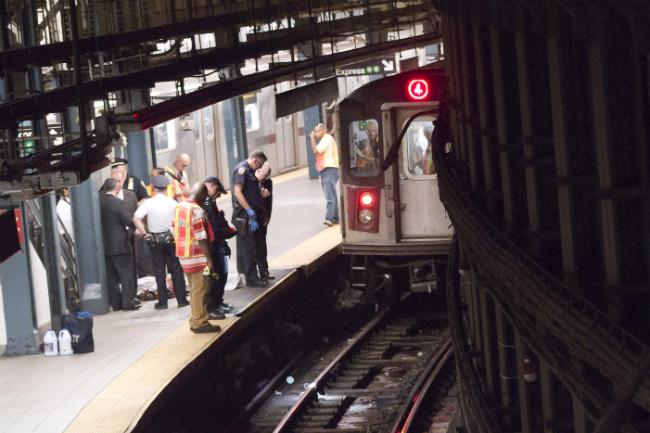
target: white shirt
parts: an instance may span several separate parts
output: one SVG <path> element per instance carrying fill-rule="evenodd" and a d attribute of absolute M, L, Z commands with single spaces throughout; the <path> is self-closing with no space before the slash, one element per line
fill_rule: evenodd
<path fill-rule="evenodd" d="M 152 233 L 159 233 L 171 230 L 174 211 L 178 203 L 174 200 L 168 197 L 163 193 L 157 193 L 151 198 L 146 200 L 139 206 L 134 215 L 138 219 L 142 220 L 147 217 L 148 232 Z"/>

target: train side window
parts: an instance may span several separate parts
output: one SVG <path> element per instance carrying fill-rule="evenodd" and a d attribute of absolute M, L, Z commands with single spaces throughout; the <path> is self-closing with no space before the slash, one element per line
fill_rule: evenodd
<path fill-rule="evenodd" d="M 379 132 L 379 122 L 375 119 L 366 119 L 351 122 L 349 125 L 349 165 L 351 174 L 355 177 L 367 177 L 374 176 L 378 174 L 383 157 L 382 145 Z"/>
<path fill-rule="evenodd" d="M 411 123 L 406 134 L 406 165 L 409 176 L 426 176 L 436 174 L 436 168 L 434 164 L 431 149 L 431 138 L 434 127 L 431 120 L 416 120 Z"/>

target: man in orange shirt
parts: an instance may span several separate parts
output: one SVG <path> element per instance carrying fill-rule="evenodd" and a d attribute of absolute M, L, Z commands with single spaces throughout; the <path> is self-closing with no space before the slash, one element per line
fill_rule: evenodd
<path fill-rule="evenodd" d="M 311 147 L 316 159 L 316 168 L 319 173 L 321 181 L 321 185 L 325 195 L 326 201 L 326 214 L 323 223 L 329 227 L 339 222 L 338 211 L 338 198 L 337 191 L 339 162 L 337 144 L 335 140 L 325 129 L 323 123 L 318 123 L 310 134 Z"/>
<path fill-rule="evenodd" d="M 208 312 L 206 306 L 206 298 L 208 286 L 202 275 L 207 266 L 212 269 L 213 265 L 209 251 L 207 224 L 204 211 L 199 205 L 207 195 L 207 188 L 204 183 L 197 183 L 193 187 L 187 200 L 178 204 L 174 213 L 172 231 L 176 244 L 176 254 L 179 258 L 190 287 L 190 301 L 191 307 L 190 328 L 193 333 L 208 333 L 221 331 L 221 327 L 210 324 L 208 320 Z"/>

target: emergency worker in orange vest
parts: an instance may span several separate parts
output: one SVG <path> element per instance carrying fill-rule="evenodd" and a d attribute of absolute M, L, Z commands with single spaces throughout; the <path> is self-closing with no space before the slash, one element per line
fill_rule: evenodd
<path fill-rule="evenodd" d="M 184 153 L 177 154 L 177 156 L 173 164 L 165 166 L 165 175 L 170 178 L 174 191 L 174 199 L 180 202 L 189 196 L 191 191 L 189 186 L 189 182 L 186 170 L 190 165 L 190 158 L 188 154 Z"/>
<path fill-rule="evenodd" d="M 196 183 L 192 189 L 188 199 L 178 204 L 175 210 L 172 226 L 172 231 L 176 244 L 176 252 L 190 287 L 190 303 L 191 307 L 190 328 L 193 333 L 208 333 L 221 331 L 220 327 L 209 323 L 206 305 L 206 299 L 208 284 L 204 276 L 205 270 L 211 276 L 213 265 L 209 249 L 207 223 L 204 210 L 199 205 L 207 195 L 207 187 L 202 183 Z"/>
<path fill-rule="evenodd" d="M 174 186 L 171 180 L 166 187 L 164 192 L 167 197 L 174 199 L 175 195 L 174 190 Z M 165 170 L 159 167 L 155 167 L 151 170 L 150 177 L 152 178 L 156 176 L 165 176 Z M 147 191 L 150 197 L 153 197 L 157 192 L 151 183 L 146 186 Z"/>

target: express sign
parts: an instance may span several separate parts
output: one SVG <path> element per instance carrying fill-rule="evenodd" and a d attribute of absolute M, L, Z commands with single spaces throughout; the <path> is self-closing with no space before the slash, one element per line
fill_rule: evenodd
<path fill-rule="evenodd" d="M 337 66 L 335 72 L 337 76 L 356 76 L 380 74 L 388 74 L 396 72 L 395 69 L 395 60 L 391 57 L 383 58 L 374 59 L 347 65 Z"/>

